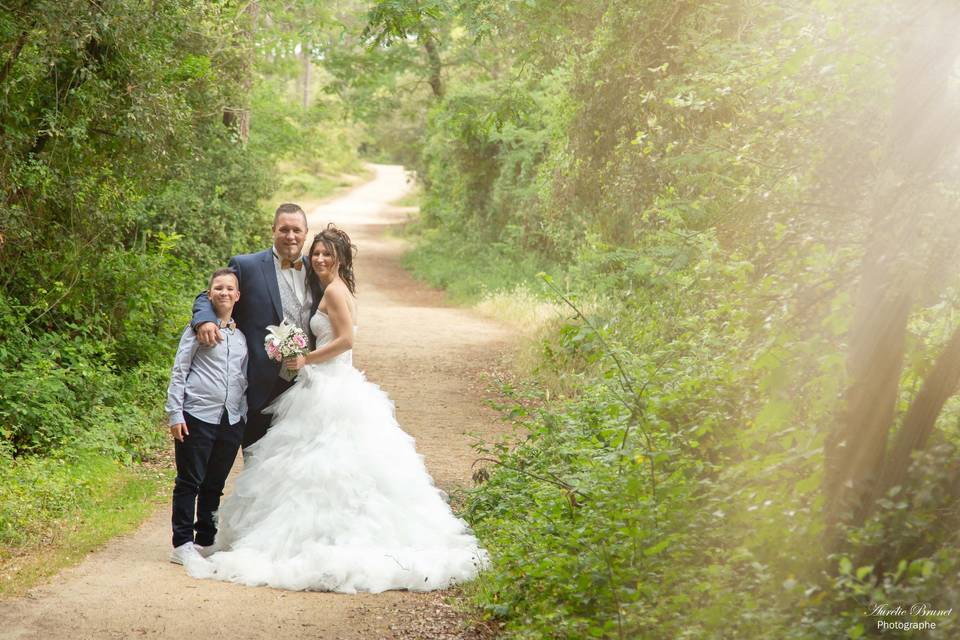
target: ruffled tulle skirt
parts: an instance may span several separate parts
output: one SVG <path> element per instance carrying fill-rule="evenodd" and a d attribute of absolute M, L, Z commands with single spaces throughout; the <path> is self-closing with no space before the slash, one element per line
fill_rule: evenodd
<path fill-rule="evenodd" d="M 274 423 L 263 438 L 247 449 L 250 457 L 236 481 L 233 493 L 224 500 L 219 513 L 218 552 L 203 561 L 190 562 L 187 567 L 191 576 L 288 589 L 347 592 L 404 589 L 420 591 L 439 589 L 473 578 L 488 560 L 464 521 L 454 516 L 427 472 L 413 440 L 396 422 L 393 404 L 384 392 L 349 364 L 337 363 L 304 367 L 295 384 L 268 408 Z"/>

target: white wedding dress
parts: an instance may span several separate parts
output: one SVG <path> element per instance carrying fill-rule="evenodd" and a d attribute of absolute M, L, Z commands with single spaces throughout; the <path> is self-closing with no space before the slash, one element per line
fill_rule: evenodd
<path fill-rule="evenodd" d="M 291 590 L 356 591 L 379 592 L 392 589 L 423 591 L 439 589 L 473 578 L 489 561 L 465 523 L 453 515 L 440 490 L 436 488 L 414 446 L 414 439 L 399 428 L 391 399 L 353 366 L 349 351 L 328 362 L 303 367 L 293 387 L 277 398 L 267 411 L 273 413 L 273 424 L 264 437 L 247 449 L 251 456 L 236 481 L 233 493 L 225 499 L 219 512 L 218 552 L 206 559 L 188 562 L 187 571 L 195 577 L 219 579 L 253 586 L 264 585 Z M 320 346 L 334 338 L 328 317 L 318 311 L 309 322 Z"/>

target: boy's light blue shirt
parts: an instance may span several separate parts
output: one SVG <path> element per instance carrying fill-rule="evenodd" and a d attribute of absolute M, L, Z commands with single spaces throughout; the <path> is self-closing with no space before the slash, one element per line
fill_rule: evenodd
<path fill-rule="evenodd" d="M 203 347 L 197 340 L 194 330 L 188 325 L 182 334 L 172 370 L 165 408 L 171 425 L 185 422 L 183 413 L 187 412 L 203 422 L 219 424 L 226 409 L 231 426 L 246 417 L 247 409 L 246 397 L 248 352 L 245 336 L 239 329 L 221 328 L 224 340 L 212 347 Z"/>

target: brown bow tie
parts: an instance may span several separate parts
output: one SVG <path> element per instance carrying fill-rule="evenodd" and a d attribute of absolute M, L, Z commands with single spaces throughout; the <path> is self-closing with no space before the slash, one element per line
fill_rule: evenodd
<path fill-rule="evenodd" d="M 236 323 L 232 320 L 228 322 L 221 321 L 219 323 L 219 327 L 222 329 L 227 329 L 236 330 Z"/>
<path fill-rule="evenodd" d="M 303 262 L 302 257 L 292 261 L 285 259 L 281 259 L 281 269 L 286 269 L 293 268 L 299 271 L 303 268 Z"/>

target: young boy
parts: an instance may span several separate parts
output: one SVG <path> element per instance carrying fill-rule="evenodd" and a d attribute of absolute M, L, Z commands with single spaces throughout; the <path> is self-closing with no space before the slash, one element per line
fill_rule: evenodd
<path fill-rule="evenodd" d="M 212 347 L 202 347 L 189 325 L 182 334 L 172 371 L 165 410 L 168 414 L 171 433 L 175 441 L 176 477 L 172 503 L 173 551 L 169 560 L 180 565 L 192 558 L 208 555 L 216 535 L 215 514 L 218 510 L 224 485 L 241 443 L 247 410 L 246 396 L 248 351 L 245 337 L 232 320 L 233 309 L 240 296 L 238 277 L 231 269 L 221 268 L 214 272 L 209 282 L 208 296 L 217 315 L 224 340 Z"/>

